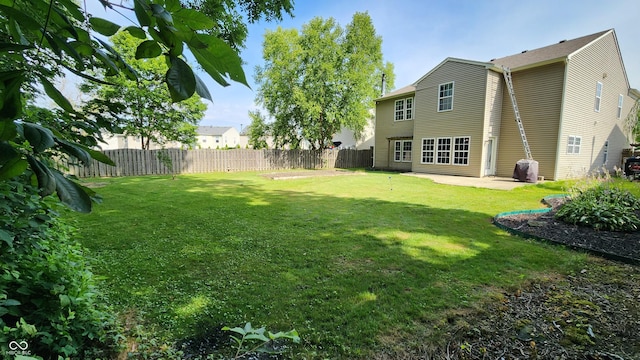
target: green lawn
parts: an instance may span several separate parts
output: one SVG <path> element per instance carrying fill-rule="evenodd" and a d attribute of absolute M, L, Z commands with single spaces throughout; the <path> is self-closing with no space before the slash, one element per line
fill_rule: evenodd
<path fill-rule="evenodd" d="M 561 183 L 548 183 L 506 191 L 439 185 L 425 179 L 381 172 L 361 172 L 362 175 L 325 177 L 273 181 L 257 173 L 222 173 L 169 177 L 97 179 L 107 185 L 97 190 L 104 200 L 90 215 L 70 214 L 80 228 L 79 239 L 96 259 L 94 271 L 106 279 L 103 287 L 119 314 L 134 314 L 149 335 L 168 343 L 227 325 L 237 326 L 249 321 L 273 331 L 299 330 L 302 344 L 290 349 L 290 358 L 366 358 L 379 349 L 417 344 L 430 334 L 436 339 L 439 324 L 448 312 L 465 310 L 502 289 L 513 290 L 534 278 L 577 270 L 586 260 L 585 255 L 515 237 L 493 226 L 490 219 L 500 212 L 542 207 L 539 200 L 547 195 L 565 192 Z"/>

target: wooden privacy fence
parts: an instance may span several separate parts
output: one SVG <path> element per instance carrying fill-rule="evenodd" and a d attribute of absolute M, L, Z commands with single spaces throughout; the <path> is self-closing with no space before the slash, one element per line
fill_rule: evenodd
<path fill-rule="evenodd" d="M 172 149 L 156 150 L 120 149 L 118 150 L 105 150 L 104 154 L 114 161 L 116 165 L 112 166 L 100 163 L 94 160 L 86 166 L 75 164 L 67 164 L 70 173 L 79 177 L 105 177 L 194 173 L 244 171 L 257 171 L 287 169 L 302 169 L 363 168 L 372 167 L 372 150 L 353 150 L 349 149 L 317 151 L 307 150 L 256 150 L 248 149 L 214 150 L 210 149 L 188 150 Z"/>

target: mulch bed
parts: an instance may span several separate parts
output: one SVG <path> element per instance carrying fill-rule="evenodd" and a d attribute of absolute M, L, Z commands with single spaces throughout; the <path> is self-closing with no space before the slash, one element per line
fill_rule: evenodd
<path fill-rule="evenodd" d="M 576 248 L 603 254 L 605 256 L 627 260 L 633 263 L 640 264 L 640 230 L 630 233 L 607 231 L 596 231 L 592 228 L 568 224 L 554 218 L 557 210 L 564 202 L 564 197 L 545 200 L 552 208 L 550 212 L 544 213 L 531 213 L 506 216 L 494 219 L 499 224 L 526 234 Z"/>

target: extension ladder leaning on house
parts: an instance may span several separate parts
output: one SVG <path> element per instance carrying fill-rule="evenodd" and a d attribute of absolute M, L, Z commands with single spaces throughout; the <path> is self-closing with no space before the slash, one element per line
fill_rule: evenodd
<path fill-rule="evenodd" d="M 523 146 L 525 151 L 526 159 L 522 159 L 517 162 L 512 177 L 520 181 L 524 181 L 532 183 L 536 183 L 538 178 L 538 162 L 533 159 L 530 148 L 521 119 L 515 95 L 510 68 L 502 66 L 503 73 L 511 101 L 515 116 L 515 120 L 517 124 Z"/>

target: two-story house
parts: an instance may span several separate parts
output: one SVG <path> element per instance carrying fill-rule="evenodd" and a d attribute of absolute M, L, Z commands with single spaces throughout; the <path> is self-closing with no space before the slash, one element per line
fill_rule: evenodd
<path fill-rule="evenodd" d="M 492 176 L 511 177 L 516 162 L 525 157 L 521 136 L 516 122 L 512 104 L 503 75 L 503 66 L 511 69 L 514 91 L 525 132 L 533 157 L 539 164 L 539 175 L 547 179 L 573 178 L 605 168 L 609 170 L 621 165 L 622 149 L 630 146 L 625 121 L 638 98 L 638 91 L 630 88 L 615 33 L 612 29 L 570 40 L 564 40 L 552 45 L 485 62 L 447 58 L 413 84 L 387 94 L 376 100 L 376 118 L 374 168 L 475 177 Z"/>
<path fill-rule="evenodd" d="M 196 140 L 196 148 L 203 149 L 213 149 L 234 148 L 241 145 L 240 133 L 235 127 L 211 126 L 198 126 Z"/>

